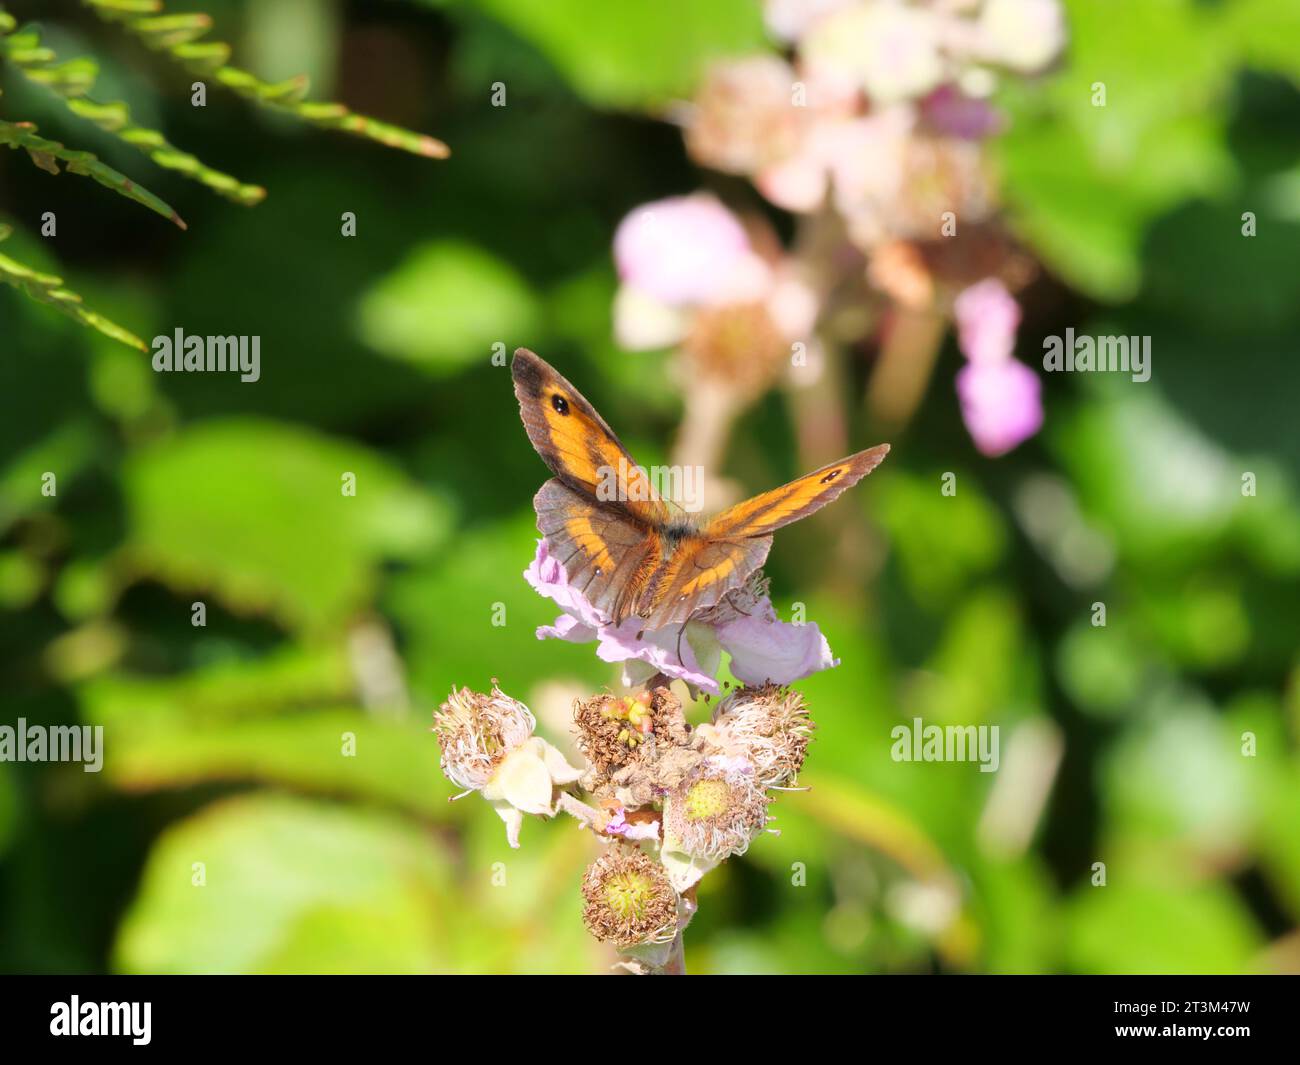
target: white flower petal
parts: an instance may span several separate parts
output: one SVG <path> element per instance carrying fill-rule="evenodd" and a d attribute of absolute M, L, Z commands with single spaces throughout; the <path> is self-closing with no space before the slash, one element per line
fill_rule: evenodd
<path fill-rule="evenodd" d="M 549 816 L 553 811 L 552 799 L 553 782 L 538 744 L 544 745 L 545 741 L 534 738 L 522 747 L 508 755 L 498 768 L 492 782 L 494 789 L 511 805 L 526 813 Z"/>

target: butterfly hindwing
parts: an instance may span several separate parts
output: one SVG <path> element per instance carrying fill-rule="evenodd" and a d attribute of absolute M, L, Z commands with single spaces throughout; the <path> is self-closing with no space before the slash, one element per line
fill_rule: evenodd
<path fill-rule="evenodd" d="M 654 490 L 645 471 L 637 465 L 605 421 L 575 387 L 544 360 L 525 348 L 517 349 L 511 367 L 514 385 L 527 435 L 544 462 L 563 483 L 591 501 L 608 504 L 653 527 L 668 521 L 671 512 Z"/>
<path fill-rule="evenodd" d="M 615 508 L 590 501 L 557 479 L 548 480 L 533 499 L 539 527 L 550 553 L 563 567 L 570 584 L 608 619 L 619 622 L 632 612 L 636 597 L 662 559 L 662 543 L 656 531 L 634 521 Z"/>
<path fill-rule="evenodd" d="M 658 629 L 670 624 L 683 622 L 715 605 L 728 593 L 744 584 L 748 576 L 764 564 L 772 542 L 771 537 L 754 537 L 731 540 L 711 540 L 699 535 L 690 535 L 680 541 L 648 582 L 637 611 L 645 620 L 647 629 Z"/>
<path fill-rule="evenodd" d="M 876 468 L 889 451 L 889 445 L 883 444 L 827 465 L 780 487 L 751 498 L 723 511 L 708 522 L 702 531 L 708 539 L 767 536 L 776 530 L 811 514 L 833 500 Z"/>

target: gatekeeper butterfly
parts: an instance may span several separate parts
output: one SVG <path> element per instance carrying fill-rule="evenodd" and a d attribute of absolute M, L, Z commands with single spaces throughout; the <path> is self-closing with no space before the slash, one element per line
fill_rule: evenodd
<path fill-rule="evenodd" d="M 553 557 L 561 562 L 570 583 L 614 625 L 636 616 L 651 630 L 686 621 L 712 607 L 747 580 L 766 560 L 774 531 L 815 512 L 874 470 L 890 450 L 887 443 L 859 452 L 729 508 L 700 523 L 661 498 L 597 411 L 568 380 L 532 351 L 520 347 L 513 356 L 512 377 L 528 439 L 555 476 L 543 484 L 533 499 L 539 528 Z M 605 500 L 612 477 L 617 478 L 615 498 Z"/>

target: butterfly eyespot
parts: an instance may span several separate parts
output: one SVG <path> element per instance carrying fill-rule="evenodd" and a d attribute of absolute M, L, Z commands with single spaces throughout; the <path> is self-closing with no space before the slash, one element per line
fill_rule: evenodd
<path fill-rule="evenodd" d="M 829 483 L 837 478 L 842 471 L 837 469 L 830 472 L 822 478 L 821 477 L 820 483 L 824 484 Z"/>
<path fill-rule="evenodd" d="M 551 398 L 551 402 L 554 410 L 562 416 L 569 414 L 569 405 L 566 399 L 558 393 L 554 393 Z"/>
<path fill-rule="evenodd" d="M 602 570 L 598 567 L 594 570 L 596 576 L 598 577 L 602 575 Z"/>

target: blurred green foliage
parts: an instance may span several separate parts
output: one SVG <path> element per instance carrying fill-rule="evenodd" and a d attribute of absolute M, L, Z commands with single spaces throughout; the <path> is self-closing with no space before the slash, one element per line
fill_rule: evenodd
<path fill-rule="evenodd" d="M 521 580 L 535 540 L 530 498 L 543 477 L 493 345 L 534 347 L 580 384 L 643 462 L 659 461 L 681 411 L 659 356 L 620 353 L 610 336 L 612 228 L 637 203 L 713 180 L 688 165 L 676 130 L 643 117 L 688 90 L 706 58 L 770 48 L 751 2 L 609 5 L 502 0 L 312 5 L 311 32 L 218 0 L 202 5 L 252 57 L 294 56 L 355 108 L 444 136 L 456 154 L 438 164 L 292 127 L 218 100 L 202 111 L 153 95 L 135 68 L 167 76 L 138 50 L 104 52 L 100 78 L 150 125 L 272 191 L 263 206 L 241 210 L 159 170 L 148 178 L 191 224 L 183 235 L 11 158 L 0 158 L 1 202 L 24 262 L 52 268 L 133 332 L 260 335 L 262 378 L 151 373 L 144 358 L 8 290 L 0 291 L 0 636 L 4 721 L 104 726 L 105 770 L 0 763 L 0 969 L 27 971 L 594 971 L 610 960 L 581 930 L 578 883 L 592 844 L 572 823 L 526 823 L 519 852 L 477 796 L 449 806 L 428 716 L 453 684 L 501 685 L 537 710 L 543 733 L 562 744 L 569 699 L 614 681 L 589 648 L 533 638 L 555 612 Z M 1020 349 L 1034 362 L 1043 336 L 1064 331 L 1153 335 L 1151 383 L 1048 379 L 1043 436 L 997 463 L 979 458 L 962 430 L 950 384 L 959 357 L 946 349 L 925 404 L 881 471 L 839 505 L 884 545 L 884 568 L 863 588 L 840 588 L 816 561 L 834 532 L 818 523 L 797 552 L 777 543 L 769 569 L 779 607 L 804 602 L 843 663 L 800 684 L 820 725 L 802 791 L 774 805 L 781 830 L 704 880 L 687 950 L 693 971 L 1232 971 L 1300 968 L 1300 434 L 1296 429 L 1300 184 L 1300 36 L 1286 1 L 1078 0 L 1068 5 L 1073 43 L 1059 71 L 1003 94 L 1013 122 L 1000 148 L 1009 217 L 1055 276 L 1029 293 Z M 915 718 L 1000 725 L 1003 768 L 892 762 L 890 728 Z M 757 490 L 792 475 L 789 412 L 774 398 L 742 419 L 729 460 Z M 61 133 L 57 105 L 10 76 L 4 98 Z M 109 164 L 123 164 L 122 146 L 78 129 Z M 45 210 L 60 218 L 56 241 L 32 237 Z M 73 18 L 62 32 L 82 40 L 102 31 Z M 492 82 L 508 84 L 508 107 L 490 106 Z M 356 213 L 358 237 L 340 236 L 341 213 Z M 1243 211 L 1256 213 L 1258 236 L 1241 236 Z M 946 471 L 957 472 L 957 496 L 939 495 Z M 41 495 L 43 472 L 57 473 L 57 496 Z"/>

